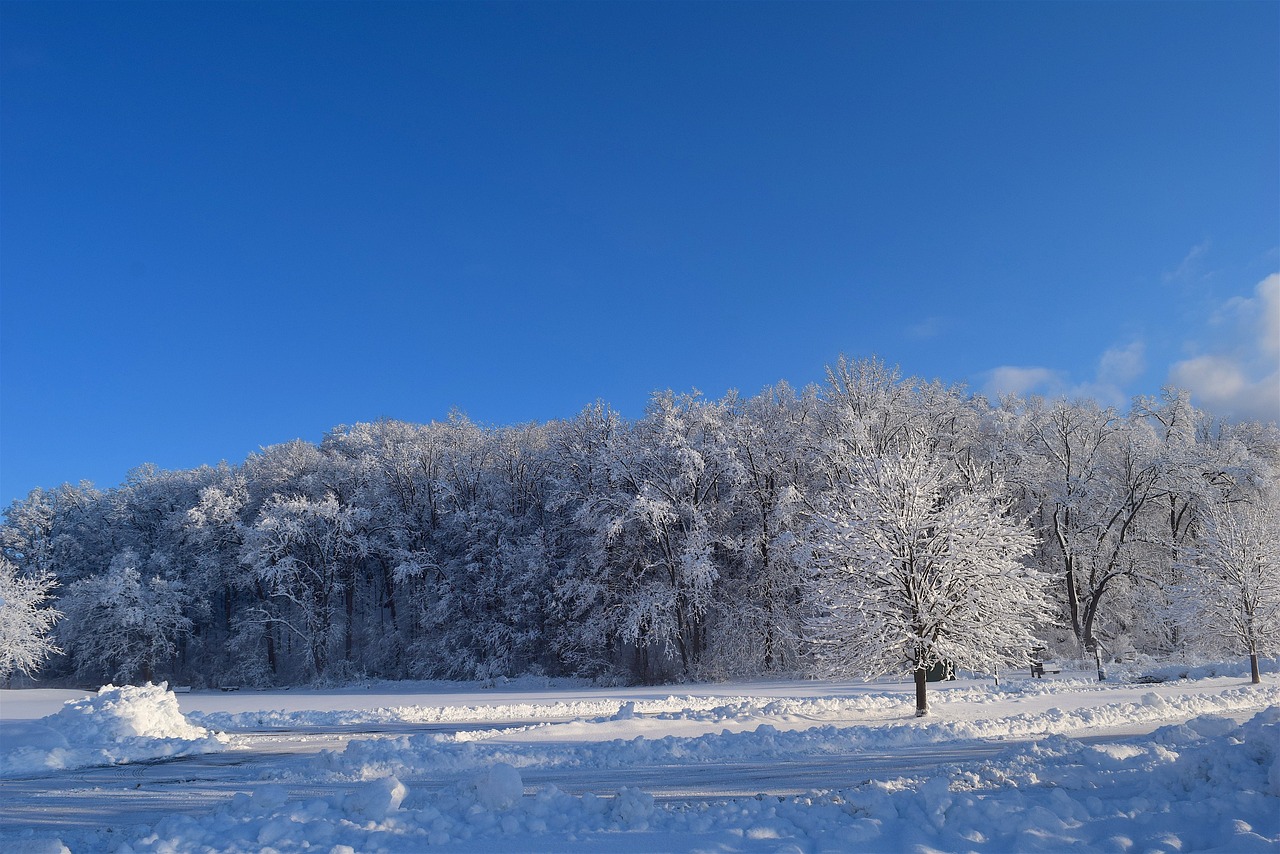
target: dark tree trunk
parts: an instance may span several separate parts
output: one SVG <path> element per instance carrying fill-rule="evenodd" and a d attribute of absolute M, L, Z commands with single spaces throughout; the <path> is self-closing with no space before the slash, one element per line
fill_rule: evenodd
<path fill-rule="evenodd" d="M 916 716 L 921 717 L 927 715 L 928 711 L 926 693 L 927 670 L 923 668 L 917 668 L 914 672 L 916 695 Z"/>
<path fill-rule="evenodd" d="M 1069 612 L 1072 624 L 1072 629 L 1082 649 L 1085 645 L 1084 631 L 1081 625 L 1079 595 L 1076 583 L 1072 561 L 1066 560 L 1065 583 L 1067 595 Z"/>
<path fill-rule="evenodd" d="M 1250 654 L 1251 680 L 1252 684 L 1260 684 L 1260 674 L 1258 658 L 1258 654 L 1256 652 Z"/>
<path fill-rule="evenodd" d="M 278 659 L 274 634 L 275 630 L 273 626 L 267 625 L 265 633 L 265 637 L 268 663 L 273 677 L 278 676 L 279 672 Z"/>
<path fill-rule="evenodd" d="M 355 575 L 353 571 L 344 590 L 344 609 L 345 613 L 344 636 L 344 660 L 348 663 L 352 662 L 354 634 Z"/>

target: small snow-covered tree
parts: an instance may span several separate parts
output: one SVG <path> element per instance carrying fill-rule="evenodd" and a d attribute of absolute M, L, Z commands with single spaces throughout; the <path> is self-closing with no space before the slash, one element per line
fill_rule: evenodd
<path fill-rule="evenodd" d="M 57 583 L 53 575 L 23 576 L 15 564 L 7 558 L 0 556 L 0 680 L 7 682 L 15 671 L 31 675 L 49 655 L 60 651 L 52 641 L 50 631 L 61 614 L 54 609 L 42 606 Z"/>
<path fill-rule="evenodd" d="M 811 544 L 815 561 L 811 590 L 816 611 L 809 621 L 808 636 L 819 669 L 829 675 L 911 673 L 916 681 L 916 715 L 927 714 L 925 684 L 928 671 L 938 665 L 976 669 L 1028 663 L 1036 626 L 1050 620 L 1047 577 L 1020 561 L 1034 548 L 1034 536 L 1024 523 L 1009 516 L 998 486 L 965 485 L 955 468 L 927 451 L 921 443 L 909 441 L 900 456 L 891 452 L 848 459 L 848 479 L 831 493 L 813 527 Z"/>
<path fill-rule="evenodd" d="M 1251 501 L 1232 504 L 1216 502 L 1208 506 L 1203 516 L 1203 530 L 1188 558 L 1186 569 L 1187 606 L 1183 613 L 1188 634 L 1207 646 L 1250 656 L 1252 683 L 1260 683 L 1258 659 L 1260 653 L 1280 649 L 1280 518 L 1274 502 Z"/>

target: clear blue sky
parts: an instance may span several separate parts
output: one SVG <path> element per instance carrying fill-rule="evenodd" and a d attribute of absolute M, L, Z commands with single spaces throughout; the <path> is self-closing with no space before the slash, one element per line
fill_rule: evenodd
<path fill-rule="evenodd" d="M 112 487 L 143 461 L 174 469 L 243 458 L 259 447 L 382 416 L 427 422 L 458 408 L 480 422 L 503 424 L 572 416 L 596 398 L 636 417 L 654 389 L 755 392 L 780 379 L 804 386 L 840 354 L 881 357 L 911 373 L 990 390 L 1085 394 L 1120 403 L 1177 378 L 1226 414 L 1272 414 L 1280 229 L 1280 3 L 849 3 L 843 4 L 1 3 L 0 23 L 0 507 L 34 487 L 84 479 Z"/>

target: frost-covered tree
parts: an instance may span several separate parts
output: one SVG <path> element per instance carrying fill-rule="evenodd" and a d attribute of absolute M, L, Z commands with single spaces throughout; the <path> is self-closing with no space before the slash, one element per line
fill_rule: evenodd
<path fill-rule="evenodd" d="M 15 671 L 31 676 L 49 655 L 59 652 L 51 637 L 51 629 L 61 615 L 58 611 L 45 605 L 57 583 L 53 575 L 24 576 L 12 561 L 0 555 L 0 679 L 6 683 Z"/>
<path fill-rule="evenodd" d="M 1027 423 L 1029 451 L 1034 457 L 1036 470 L 1024 476 L 1039 498 L 1046 537 L 1054 546 L 1053 561 L 1064 582 L 1067 616 L 1080 649 L 1092 651 L 1097 648 L 1097 628 L 1103 605 L 1113 590 L 1151 577 L 1150 531 L 1163 489 L 1163 469 L 1151 426 L 1124 418 L 1092 401 L 1031 402 Z"/>
<path fill-rule="evenodd" d="M 1201 520 L 1203 529 L 1187 559 L 1185 587 L 1187 594 L 1184 612 L 1188 635 L 1210 648 L 1249 656 L 1253 683 L 1260 683 L 1258 654 L 1280 650 L 1280 515 L 1274 489 L 1268 499 L 1234 503 L 1217 502 L 1209 505 Z"/>
<path fill-rule="evenodd" d="M 193 684 L 270 684 L 356 676 L 474 678 L 529 672 L 640 680 L 788 672 L 808 659 L 810 552 L 800 549 L 814 521 L 850 502 L 860 459 L 887 460 L 912 447 L 958 477 L 945 494 L 999 493 L 1040 537 L 1027 562 L 1050 576 L 1057 623 L 1045 640 L 1071 650 L 1097 643 L 1111 653 L 1173 654 L 1190 642 L 1178 611 L 1214 506 L 1252 500 L 1280 467 L 1280 430 L 1273 424 L 1223 422 L 1194 409 L 1182 391 L 1139 401 L 1128 415 L 1087 402 L 1004 399 L 996 406 L 959 388 L 905 376 L 880 360 L 838 360 L 823 384 L 798 394 L 781 384 L 751 398 L 658 394 L 641 420 L 627 420 L 600 402 L 572 420 L 510 427 L 481 426 L 459 414 L 425 425 L 386 420 L 335 428 L 318 444 L 300 440 L 263 449 L 239 463 L 174 472 L 141 465 L 119 486 L 101 491 L 86 483 L 35 491 L 6 509 L 0 524 L 0 551 L 22 578 L 57 576 L 51 606 L 68 614 L 54 629 L 67 652 L 44 663 L 41 679 L 94 678 L 145 666 L 129 650 L 157 639 L 154 664 Z"/>
<path fill-rule="evenodd" d="M 548 511 L 557 517 L 556 535 L 563 558 L 554 581 L 552 621 L 555 627 L 551 642 L 567 671 L 578 676 L 598 676 L 611 672 L 620 636 L 612 613 L 613 593 L 609 584 L 611 567 L 607 518 L 616 511 L 611 462 L 623 428 L 621 416 L 600 401 L 585 408 L 576 418 L 555 425 L 549 447 L 553 470 Z"/>
<path fill-rule="evenodd" d="M 713 632 L 717 671 L 724 673 L 752 673 L 789 670 L 797 665 L 802 642 L 801 616 L 804 569 L 797 561 L 796 532 L 802 528 L 805 503 L 802 496 L 812 478 L 810 449 L 818 401 L 815 388 L 798 395 L 782 382 L 743 403 L 733 417 L 733 449 L 743 474 L 729 494 L 731 544 L 723 581 L 727 606 L 720 609 Z"/>
<path fill-rule="evenodd" d="M 351 619 L 353 609 L 354 561 L 366 548 L 360 525 L 367 511 L 343 503 L 331 492 L 322 499 L 314 501 L 303 496 L 274 496 L 264 505 L 253 527 L 246 534 L 240 557 L 253 570 L 271 597 L 260 609 L 260 619 L 267 624 L 284 626 L 307 652 L 302 666 L 311 679 L 324 676 L 335 659 L 345 661 L 350 654 L 353 634 Z"/>
<path fill-rule="evenodd" d="M 704 402 L 697 394 L 678 396 L 670 392 L 653 396 L 646 417 L 630 431 L 619 433 L 606 451 L 610 469 L 610 490 L 597 496 L 580 518 L 594 530 L 597 539 L 595 575 L 602 580 L 614 635 L 635 648 L 640 672 L 652 679 L 670 663 L 682 677 L 699 668 L 709 642 L 708 628 L 713 611 L 723 604 L 719 588 L 722 552 L 733 547 L 725 535 L 726 496 L 743 476 L 730 440 L 728 410 L 722 403 Z"/>
<path fill-rule="evenodd" d="M 80 677 L 126 682 L 152 680 L 162 666 L 169 666 L 178 648 L 178 641 L 191 630 L 191 621 L 183 613 L 186 596 L 181 584 L 170 581 L 157 572 L 147 572 L 137 551 L 126 549 L 112 559 L 106 571 L 74 582 L 60 602 L 66 617 L 60 627 L 65 636 L 64 644 Z"/>
<path fill-rule="evenodd" d="M 828 675 L 907 673 L 915 678 L 917 715 L 927 714 L 926 681 L 928 671 L 938 665 L 982 670 L 1028 662 L 1037 626 L 1050 619 L 1047 579 L 1021 561 L 1034 547 L 1034 536 L 1025 524 L 1007 514 L 1008 505 L 995 487 L 965 486 L 954 468 L 912 441 L 900 452 L 849 459 L 847 481 L 830 495 L 811 532 L 815 569 L 811 590 L 818 610 L 809 623 L 809 637 L 818 668 Z"/>

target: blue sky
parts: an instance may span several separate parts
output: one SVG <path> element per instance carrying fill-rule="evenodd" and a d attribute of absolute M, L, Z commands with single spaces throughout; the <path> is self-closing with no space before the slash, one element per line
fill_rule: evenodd
<path fill-rule="evenodd" d="M 1280 3 L 644 4 L 1 3 L 0 23 L 0 507 L 35 487 L 89 479 L 107 488 L 143 461 L 174 469 L 243 458 L 259 447 L 382 416 L 427 422 L 458 408 L 480 422 L 503 424 L 572 416 L 598 398 L 635 417 L 655 389 L 756 392 L 780 379 L 804 386 L 840 354 L 881 357 L 912 374 L 994 390 L 1085 394 L 1120 404 L 1175 379 L 1223 415 L 1276 418 L 1280 269 Z"/>

